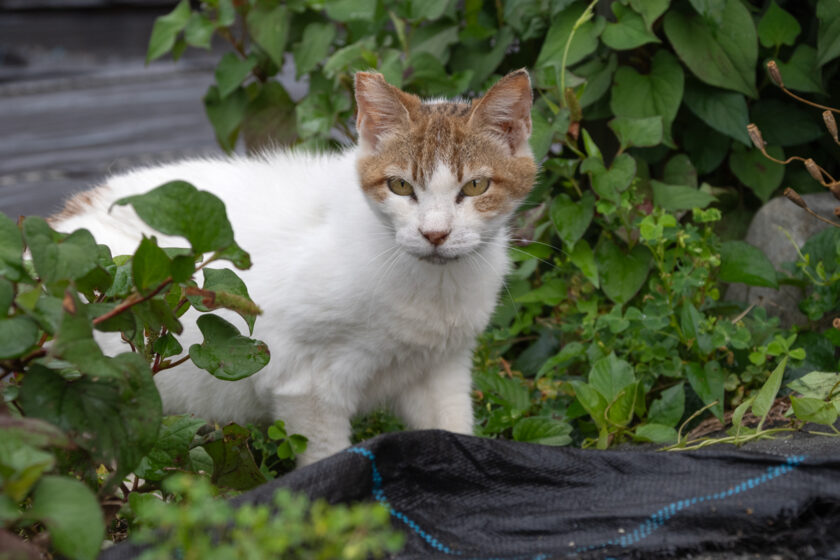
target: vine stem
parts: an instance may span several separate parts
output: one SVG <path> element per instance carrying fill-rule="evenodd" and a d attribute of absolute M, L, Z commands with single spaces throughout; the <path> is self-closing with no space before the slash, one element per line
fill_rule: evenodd
<path fill-rule="evenodd" d="M 138 294 L 131 297 L 108 312 L 93 319 L 93 324 L 95 325 L 99 324 L 120 314 L 130 308 L 134 306 L 150 299 L 167 287 L 172 283 L 172 278 L 170 277 L 165 280 L 153 290 L 147 294 L 142 296 Z"/>
<path fill-rule="evenodd" d="M 565 72 L 567 64 L 568 54 L 572 40 L 576 32 L 580 27 L 591 19 L 593 14 L 592 11 L 598 0 L 592 0 L 587 7 L 576 21 L 573 26 L 565 45 L 561 62 L 560 74 L 561 86 L 560 88 L 561 96 L 564 95 L 565 89 Z"/>

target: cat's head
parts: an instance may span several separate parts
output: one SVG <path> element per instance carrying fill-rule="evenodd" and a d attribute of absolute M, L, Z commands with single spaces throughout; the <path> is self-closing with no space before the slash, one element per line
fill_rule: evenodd
<path fill-rule="evenodd" d="M 471 102 L 424 101 L 387 84 L 381 74 L 360 72 L 354 77 L 358 110 L 359 156 L 357 166 L 362 187 L 376 213 L 393 229 L 396 242 L 408 253 L 423 260 L 441 264 L 473 252 L 495 236 L 519 203 L 531 190 L 537 169 L 528 141 L 531 130 L 530 114 L 532 95 L 529 77 L 524 69 L 506 75 L 482 97 Z"/>

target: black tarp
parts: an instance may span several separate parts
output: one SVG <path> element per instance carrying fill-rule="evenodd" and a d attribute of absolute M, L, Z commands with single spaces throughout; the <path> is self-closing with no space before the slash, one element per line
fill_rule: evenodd
<path fill-rule="evenodd" d="M 557 448 L 456 435 L 438 431 L 385 434 L 237 497 L 234 503 L 269 503 L 276 487 L 288 487 L 331 502 L 380 501 L 391 509 L 393 522 L 408 535 L 406 548 L 399 558 L 531 559 L 546 558 L 682 558 L 690 555 L 723 558 L 750 553 L 769 558 L 840 558 L 840 454 L 796 455 L 783 456 L 734 450 L 731 446 L 691 452 L 604 451 Z M 132 558 L 138 550 L 121 544 L 103 555 L 104 559 Z"/>

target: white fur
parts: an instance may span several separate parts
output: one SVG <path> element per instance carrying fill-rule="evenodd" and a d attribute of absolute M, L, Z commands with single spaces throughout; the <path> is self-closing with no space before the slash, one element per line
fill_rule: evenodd
<path fill-rule="evenodd" d="M 257 319 L 254 337 L 269 344 L 271 363 L 252 377 L 236 382 L 220 381 L 190 362 L 155 375 L 166 413 L 190 412 L 206 420 L 266 423 L 282 417 L 290 431 L 310 438 L 302 464 L 321 459 L 349 445 L 351 415 L 385 404 L 393 409 L 413 428 L 438 428 L 466 434 L 472 431 L 470 365 L 475 338 L 487 325 L 507 268 L 505 215 L 486 221 L 472 207 L 472 200 L 454 201 L 460 187 L 445 166 L 439 166 L 426 186 L 416 186 L 417 201 L 391 194 L 381 204 L 367 198 L 360 187 L 355 167 L 356 149 L 339 154 L 313 155 L 280 152 L 255 159 L 197 160 L 135 171 L 108 179 L 88 211 L 55 225 L 62 232 L 87 227 L 99 242 L 110 245 L 115 255 L 133 253 L 142 233 L 153 234 L 128 207 L 109 207 L 117 198 L 146 191 L 172 179 L 186 180 L 224 200 L 237 243 L 252 254 L 253 268 L 239 273 L 264 314 Z M 201 341 L 191 313 L 184 317 L 183 347 Z M 433 230 L 452 230 L 446 241 L 436 250 L 419 232 Z M 183 240 L 157 235 L 162 246 L 187 246 Z M 243 319 L 229 313 L 226 318 L 247 332 Z"/>

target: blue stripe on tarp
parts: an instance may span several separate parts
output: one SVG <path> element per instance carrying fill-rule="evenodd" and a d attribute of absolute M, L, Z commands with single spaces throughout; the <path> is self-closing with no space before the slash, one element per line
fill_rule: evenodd
<path fill-rule="evenodd" d="M 774 479 L 789 473 L 805 461 L 806 456 L 789 456 L 783 464 L 769 467 L 762 475 L 751 478 L 723 491 L 676 501 L 663 507 L 649 517 L 631 532 L 627 532 L 620 537 L 587 546 L 580 546 L 567 556 L 589 552 L 612 546 L 628 547 L 648 537 L 679 512 L 703 502 L 724 500 L 745 491 L 750 490 Z M 367 449 L 360 447 L 353 447 L 345 451 L 362 456 L 369 460 L 371 464 L 373 488 L 372 493 L 375 500 L 387 508 L 391 516 L 401 521 L 433 548 L 448 555 L 463 556 L 462 552 L 445 545 L 422 528 L 418 524 L 403 513 L 394 509 L 388 501 L 383 488 L 383 480 L 376 464 L 375 455 Z M 486 557 L 469 559 L 472 560 L 545 560 L 549 556 L 541 553 L 535 555 L 499 558 Z"/>
<path fill-rule="evenodd" d="M 703 502 L 723 500 L 756 487 L 791 472 L 805 460 L 806 456 L 791 456 L 786 459 L 785 463 L 775 466 L 768 467 L 766 472 L 760 476 L 753 477 L 724 491 L 702 496 L 697 496 L 670 503 L 651 515 L 642 523 L 631 532 L 627 532 L 620 537 L 608 540 L 601 543 L 587 546 L 581 546 L 575 549 L 576 553 L 588 552 L 612 546 L 628 547 L 646 538 L 661 527 L 678 512 Z"/>

